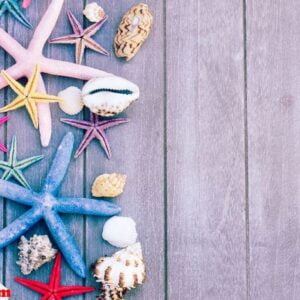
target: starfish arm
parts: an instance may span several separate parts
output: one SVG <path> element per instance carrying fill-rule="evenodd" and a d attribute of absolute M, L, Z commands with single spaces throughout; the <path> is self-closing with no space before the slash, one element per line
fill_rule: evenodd
<path fill-rule="evenodd" d="M 6 152 L 8 151 L 6 147 L 4 147 L 6 146 L 0 143 L 0 151 L 7 153 Z"/>
<path fill-rule="evenodd" d="M 50 95 L 43 93 L 34 93 L 31 98 L 35 100 L 36 102 L 43 103 L 52 103 L 63 102 L 63 99 L 59 97 L 51 95 Z"/>
<path fill-rule="evenodd" d="M 24 89 L 24 92 L 31 95 L 32 94 L 36 91 L 38 84 L 40 73 L 40 69 L 38 65 L 36 65 L 32 73 L 31 73 L 27 83 Z"/>
<path fill-rule="evenodd" d="M 65 226 L 63 222 L 56 212 L 50 210 L 44 214 L 44 218 L 49 229 L 52 235 L 64 257 L 67 262 L 73 271 L 82 278 L 86 278 L 86 268 L 81 256 L 80 251 L 75 240 Z"/>
<path fill-rule="evenodd" d="M 0 30 L 0 47 L 2 48 L 13 57 L 16 61 L 20 61 L 21 59 L 22 58 L 26 56 L 26 50 L 11 36 L 4 30 L 1 27 Z"/>
<path fill-rule="evenodd" d="M 95 137 L 93 129 L 88 129 L 90 130 L 87 130 L 84 136 L 82 141 L 77 149 L 74 157 L 77 158 L 81 155 L 81 154 L 87 147 L 90 143 Z"/>
<path fill-rule="evenodd" d="M 93 287 L 75 286 L 61 286 L 58 290 L 57 292 L 59 296 L 64 297 L 66 297 L 78 295 L 85 293 L 89 293 L 95 291 L 95 288 Z"/>
<path fill-rule="evenodd" d="M 111 149 L 108 140 L 104 131 L 104 130 L 97 129 L 95 136 L 99 141 L 105 153 L 110 160 L 111 156 Z"/>
<path fill-rule="evenodd" d="M 9 116 L 3 116 L 5 117 L 1 117 L 0 120 L 0 125 L 1 125 L 7 122 L 10 118 Z"/>
<path fill-rule="evenodd" d="M 13 136 L 10 148 L 9 158 L 8 160 L 8 164 L 12 166 L 16 161 L 17 157 L 16 159 L 17 153 L 17 141 L 16 136 Z"/>
<path fill-rule="evenodd" d="M 49 286 L 50 285 L 52 289 L 56 289 L 60 286 L 61 276 L 61 266 L 62 256 L 60 252 L 59 251 L 56 257 L 52 271 L 49 282 Z"/>
<path fill-rule="evenodd" d="M 38 155 L 40 156 L 36 156 L 25 159 L 16 163 L 15 166 L 16 167 L 21 170 L 26 168 L 39 161 L 43 159 L 45 157 L 42 155 Z"/>
<path fill-rule="evenodd" d="M 1 179 L 6 181 L 10 179 L 12 175 L 12 170 L 11 168 L 7 168 L 3 174 L 2 175 Z"/>
<path fill-rule="evenodd" d="M 18 283 L 30 289 L 43 295 L 50 291 L 49 286 L 45 284 L 38 281 L 26 279 L 24 278 L 16 277 L 15 280 Z"/>
<path fill-rule="evenodd" d="M 5 228 L 4 229 L 0 231 L 0 248 L 3 248 L 13 242 L 26 232 L 42 218 L 42 214 L 40 209 L 34 207 L 29 210 Z"/>
<path fill-rule="evenodd" d="M 44 46 L 52 32 L 54 28 L 62 8 L 64 1 L 65 0 L 52 0 L 51 4 L 48 6 L 47 10 L 43 16 L 35 31 L 32 39 L 29 45 L 29 50 L 33 50 L 36 53 L 42 53 Z"/>
<path fill-rule="evenodd" d="M 10 9 L 9 10 L 12 15 L 21 23 L 25 26 L 30 29 L 32 28 L 32 26 L 28 20 L 25 16 L 23 12 L 19 6 L 19 4 L 15 2 L 9 2 L 8 5 Z"/>
<path fill-rule="evenodd" d="M 38 112 L 36 102 L 31 100 L 32 101 L 27 101 L 25 104 L 25 106 L 28 112 L 33 124 L 36 129 L 38 129 L 38 124 L 39 126 L 38 119 Z"/>
<path fill-rule="evenodd" d="M 80 40 L 80 41 L 76 43 L 76 47 L 75 54 L 76 64 L 81 64 L 83 59 L 85 48 L 85 44 L 84 40 Z"/>
<path fill-rule="evenodd" d="M 0 4 L 0 16 L 2 16 L 8 9 L 7 5 L 5 1 L 2 1 Z"/>
<path fill-rule="evenodd" d="M 31 188 L 29 184 L 21 171 L 17 169 L 16 169 L 12 172 L 12 176 L 24 187 L 28 189 L 32 189 Z"/>
<path fill-rule="evenodd" d="M 71 158 L 74 142 L 74 138 L 73 134 L 69 131 L 64 137 L 62 141 L 59 146 L 53 161 L 51 167 L 44 184 L 43 191 L 45 192 L 56 193 L 60 185 L 64 178 L 68 168 Z"/>
<path fill-rule="evenodd" d="M 33 205 L 39 201 L 39 195 L 36 193 L 30 190 L 24 188 L 16 184 L 12 183 L 2 180 L 0 180 L 0 195 L 1 197 L 9 199 L 18 203 L 26 205 L 31 206 Z"/>
<path fill-rule="evenodd" d="M 84 33 L 82 32 L 84 32 L 82 27 L 78 21 L 75 17 L 71 12 L 72 11 L 68 11 L 67 14 L 71 25 L 74 33 L 80 36 Z"/>
<path fill-rule="evenodd" d="M 115 119 L 111 119 L 103 121 L 98 121 L 97 123 L 97 127 L 102 130 L 103 130 L 116 126 L 127 123 L 130 121 L 128 118 L 119 118 Z"/>
<path fill-rule="evenodd" d="M 5 170 L 11 166 L 6 162 L 4 161 L 0 161 L 0 167 L 1 169 L 5 169 Z"/>
<path fill-rule="evenodd" d="M 101 77 L 112 76 L 112 74 L 93 68 L 87 66 L 83 66 L 76 64 L 68 62 L 56 60 L 52 59 L 44 58 L 41 66 L 42 72 L 52 75 L 59 76 L 74 78 L 82 80 L 89 80 L 93 78 Z"/>
<path fill-rule="evenodd" d="M 61 118 L 60 121 L 64 123 L 80 129 L 88 130 L 91 126 L 92 124 L 88 121 L 79 120 L 75 120 L 63 118 Z"/>
<path fill-rule="evenodd" d="M 14 65 L 5 71 L 7 72 L 5 73 L 10 74 L 8 75 L 16 80 L 17 80 L 25 75 L 24 74 L 22 67 L 18 64 L 16 64 Z M 0 79 L 0 89 L 1 89 L 7 86 L 8 84 L 9 83 L 5 80 L 3 76 L 1 76 Z M 0 31 L 1 33 L 1 28 Z"/>
<path fill-rule="evenodd" d="M 17 95 L 21 95 L 24 94 L 24 87 L 19 83 L 5 71 L 1 71 L 1 74 L 2 76 L 7 82 L 11 88 Z"/>
<path fill-rule="evenodd" d="M 91 38 L 86 38 L 84 39 L 86 47 L 88 47 L 88 48 L 93 50 L 101 54 L 105 55 L 109 55 L 109 52 L 98 43 L 94 40 Z"/>
<path fill-rule="evenodd" d="M 1 108 L 0 111 L 1 113 L 10 111 L 15 110 L 21 107 L 25 106 L 25 98 L 21 96 L 19 96 L 16 98 L 11 102 L 7 105 Z"/>
<path fill-rule="evenodd" d="M 56 38 L 51 39 L 50 42 L 52 44 L 75 44 L 80 37 L 78 35 L 72 34 L 74 35 L 68 35 Z"/>
<path fill-rule="evenodd" d="M 107 20 L 108 18 L 108 16 L 106 16 L 99 21 L 91 25 L 85 29 L 83 33 L 86 37 L 90 37 L 96 33 L 103 25 Z"/>
<path fill-rule="evenodd" d="M 121 212 L 121 208 L 116 204 L 107 201 L 82 198 L 63 197 L 59 199 L 57 206 L 57 211 L 62 213 L 81 214 L 89 215 L 102 216 L 106 217 L 115 215 Z"/>

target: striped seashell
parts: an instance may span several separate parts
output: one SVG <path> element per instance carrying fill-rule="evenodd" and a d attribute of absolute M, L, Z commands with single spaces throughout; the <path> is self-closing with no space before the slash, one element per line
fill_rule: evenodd
<path fill-rule="evenodd" d="M 146 274 L 145 270 L 145 266 L 142 255 L 142 251 L 140 243 L 137 243 L 133 245 L 121 250 L 117 252 L 111 257 L 102 257 L 98 259 L 94 266 L 94 276 L 98 282 L 100 282 L 103 284 L 111 284 L 117 288 L 126 289 L 131 290 L 129 289 L 135 288 L 139 285 L 144 283 Z"/>
<path fill-rule="evenodd" d="M 84 86 L 82 90 L 82 97 L 84 105 L 88 107 L 92 112 L 98 115 L 105 117 L 113 116 L 118 114 L 124 111 L 131 103 L 139 98 L 139 90 L 138 86 L 131 82 L 123 78 L 115 76 L 106 76 L 108 77 L 96 78 L 91 80 L 87 82 Z"/>
<path fill-rule="evenodd" d="M 153 21 L 153 17 L 149 10 L 148 6 L 144 3 L 140 3 L 129 10 L 124 16 L 120 24 L 115 37 L 114 42 L 115 53 L 117 57 L 124 57 L 128 61 L 136 55 L 140 48 L 148 37 L 150 33 Z"/>
<path fill-rule="evenodd" d="M 96 300 L 123 300 L 126 292 L 126 289 L 119 288 L 112 284 L 103 284 L 101 289 L 100 294 L 97 298 L 96 296 Z"/>
<path fill-rule="evenodd" d="M 116 197 L 123 193 L 124 188 L 126 181 L 127 176 L 122 174 L 112 173 L 114 174 L 105 174 L 98 176 L 95 180 L 93 184 L 92 191 L 93 196 L 96 197 Z"/>

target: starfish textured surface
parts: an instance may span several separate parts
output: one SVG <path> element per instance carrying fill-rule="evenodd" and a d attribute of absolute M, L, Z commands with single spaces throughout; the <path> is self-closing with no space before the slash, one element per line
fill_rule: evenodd
<path fill-rule="evenodd" d="M 129 119 L 124 118 L 112 119 L 103 120 L 99 121 L 97 115 L 90 113 L 90 121 L 86 121 L 69 119 L 61 119 L 62 122 L 77 128 L 81 129 L 86 130 L 86 132 L 80 145 L 75 154 L 75 158 L 79 157 L 81 153 L 85 150 L 93 139 L 98 139 L 108 158 L 111 158 L 111 149 L 106 136 L 105 131 L 106 129 L 125 123 L 129 122 Z"/>
<path fill-rule="evenodd" d="M 72 133 L 66 134 L 58 148 L 49 172 L 44 182 L 41 192 L 38 193 L 15 184 L 0 179 L 0 197 L 8 199 L 31 207 L 30 209 L 1 231 L 0 232 L 0 248 L 5 247 L 14 241 L 30 229 L 34 225 L 41 220 L 44 220 L 58 247 L 61 251 L 69 265 L 79 276 L 86 277 L 86 268 L 75 240 L 60 218 L 59 213 L 76 214 L 103 216 L 107 217 L 118 214 L 121 210 L 118 205 L 105 201 L 76 197 L 57 197 L 59 189 L 67 171 L 71 158 L 74 142 L 74 137 Z"/>
<path fill-rule="evenodd" d="M 100 70 L 90 67 L 77 65 L 73 63 L 47 58 L 43 56 L 43 49 L 56 23 L 62 7 L 64 0 L 52 0 L 52 1 L 36 29 L 27 49 L 22 46 L 5 31 L 0 27 L 0 47 L 2 48 L 12 56 L 17 63 L 5 71 L 15 80 L 24 77 L 30 78 L 32 71 L 36 65 L 40 66 L 41 73 L 46 73 L 52 75 L 69 77 L 84 80 L 90 80 L 91 78 L 108 76 L 109 74 Z M 41 142 L 44 147 L 48 146 L 51 138 L 51 116 L 49 104 L 45 103 L 38 103 L 39 128 L 41 137 Z M 45 93 L 45 85 L 41 76 L 38 85 L 38 92 Z M 8 85 L 6 81 L 2 76 L 0 79 L 0 89 L 1 89 Z"/>
<path fill-rule="evenodd" d="M 82 294 L 92 292 L 96 289 L 92 287 L 76 286 L 65 286 L 61 285 L 61 263 L 62 257 L 60 253 L 58 253 L 50 276 L 49 283 L 47 284 L 35 280 L 31 280 L 18 277 L 15 278 L 15 281 L 32 290 L 42 295 L 42 300 L 60 300 L 65 297 L 68 297 Z"/>
<path fill-rule="evenodd" d="M 38 128 L 38 122 L 37 103 L 52 103 L 61 102 L 64 100 L 58 97 L 36 92 L 37 84 L 40 76 L 39 67 L 36 65 L 32 76 L 29 80 L 25 87 L 24 87 L 16 81 L 8 74 L 4 71 L 1 72 L 1 75 L 4 77 L 8 84 L 18 96 L 9 104 L 0 109 L 0 112 L 6 112 L 17 109 L 21 107 L 25 106 L 30 116 L 32 121 L 35 128 Z"/>
<path fill-rule="evenodd" d="M 76 48 L 76 63 L 81 65 L 85 49 L 88 48 L 104 55 L 109 55 L 108 51 L 106 50 L 99 44 L 93 39 L 91 37 L 101 28 L 108 18 L 108 16 L 106 16 L 102 19 L 94 24 L 91 25 L 84 30 L 78 21 L 73 14 L 69 10 L 68 17 L 72 27 L 74 34 L 68 35 L 61 37 L 55 38 L 50 41 L 50 43 L 63 44 L 75 44 Z"/>
<path fill-rule="evenodd" d="M 0 125 L 1 125 L 5 123 L 9 120 L 9 117 L 7 116 L 3 116 L 5 117 L 1 117 L 0 120 Z M 4 152 L 7 152 L 7 148 L 2 144 L 0 142 L 0 150 Z"/>
<path fill-rule="evenodd" d="M 43 159 L 44 156 L 41 155 L 28 158 L 21 161 L 17 161 L 17 141 L 15 136 L 14 136 L 11 144 L 9 157 L 8 161 L 0 161 L 0 169 L 4 170 L 4 172 L 1 179 L 5 180 L 9 180 L 12 177 L 16 180 L 22 185 L 27 188 L 31 188 L 24 176 L 22 170 L 29 167 L 33 164 Z"/>
<path fill-rule="evenodd" d="M 32 26 L 25 16 L 19 4 L 19 0 L 0 0 L 0 16 L 1 16 L 7 11 L 13 15 L 18 21 L 28 28 L 32 28 Z"/>

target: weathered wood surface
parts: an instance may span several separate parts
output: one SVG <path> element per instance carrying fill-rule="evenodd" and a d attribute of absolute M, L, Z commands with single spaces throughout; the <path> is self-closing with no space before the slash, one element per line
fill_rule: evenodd
<path fill-rule="evenodd" d="M 132 217 L 136 220 L 148 267 L 148 281 L 143 287 L 129 293 L 126 299 L 256 299 L 298 299 L 299 289 L 299 177 L 300 156 L 299 151 L 300 114 L 299 97 L 300 4 L 296 0 L 286 1 L 235 0 L 231 1 L 203 0 L 184 1 L 174 0 L 146 0 L 155 16 L 154 28 L 149 39 L 138 55 L 129 64 L 113 56 L 112 39 L 123 14 L 137 1 L 104 0 L 99 2 L 111 17 L 95 38 L 112 53 L 108 58 L 87 50 L 84 63 L 127 78 L 137 83 L 141 89 L 141 98 L 125 112 L 132 122 L 111 129 L 107 132 L 113 151 L 113 159 L 107 160 L 98 143 L 94 142 L 78 160 L 73 160 L 62 188 L 63 195 L 90 196 L 91 184 L 96 176 L 105 172 L 119 172 L 128 174 L 128 182 L 124 194 L 115 201 L 123 207 L 122 215 Z M 40 148 L 38 133 L 33 128 L 25 110 L 12 111 L 10 124 L 0 127 L 0 140 L 9 144 L 13 135 L 17 134 L 20 158 L 42 153 L 46 156 L 44 160 L 26 171 L 26 175 L 35 190 L 39 188 L 62 136 L 68 131 L 74 132 L 77 147 L 84 133 L 59 122 L 59 117 L 66 116 L 53 104 L 52 111 L 54 129 L 51 145 L 45 149 Z M 101 235 L 104 219 L 68 215 L 64 220 L 78 241 L 88 266 L 100 255 L 113 253 L 116 249 L 101 240 Z M 17 258 L 17 242 L 0 252 L 0 280 L 12 289 L 14 300 L 40 299 L 38 295 L 14 283 L 14 277 L 22 274 L 15 263 Z M 83 23 L 82 10 L 86 1 L 65 0 L 65 5 L 52 36 L 58 36 L 72 32 L 65 13 L 69 8 Z M 33 33 L 23 27 L 9 15 L 0 19 L 0 25 L 26 47 Z M 12 221 L 24 211 L 23 207 L 5 199 L 0 205 L 0 228 Z M 61 45 L 46 45 L 46 56 L 74 62 L 74 47 Z M 26 13 L 34 27 L 51 0 L 34 0 Z M 77 80 L 46 77 L 47 90 L 53 94 L 70 85 L 82 86 Z M 91 275 L 85 281 L 77 277 L 64 262 L 63 267 L 63 282 L 67 284 L 85 284 L 97 286 Z M 47 281 L 52 264 L 48 264 L 28 277 Z M 10 66 L 14 61 L 0 49 L 0 69 Z M 0 106 L 10 100 L 14 95 L 9 88 L 0 92 Z M 42 223 L 27 234 L 48 232 Z M 93 293 L 76 299 L 96 299 Z M 75 117 L 81 119 L 88 116 L 86 111 Z"/>

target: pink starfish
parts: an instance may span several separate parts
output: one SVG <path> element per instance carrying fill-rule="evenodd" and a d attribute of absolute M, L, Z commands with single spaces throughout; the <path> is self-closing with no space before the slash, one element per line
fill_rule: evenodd
<path fill-rule="evenodd" d="M 9 117 L 7 116 L 0 118 L 0 125 L 1 125 L 8 121 L 9 119 Z M 7 152 L 7 148 L 2 144 L 0 142 L 0 150 L 4 152 Z"/>
<path fill-rule="evenodd" d="M 0 27 L 0 46 L 14 58 L 17 63 L 7 70 L 7 73 L 16 80 L 23 77 L 30 78 L 32 71 L 36 64 L 40 66 L 41 73 L 45 73 L 58 76 L 62 76 L 86 80 L 97 77 L 103 77 L 109 75 L 108 73 L 91 67 L 77 65 L 72 63 L 47 58 L 42 55 L 44 46 L 48 39 L 56 23 L 62 7 L 64 0 L 52 0 L 52 1 L 42 19 L 36 29 L 27 49 L 23 47 L 5 31 Z M 48 146 L 51 138 L 51 112 L 48 104 L 39 104 L 38 108 L 41 142 L 44 147 Z M 42 77 L 39 78 L 38 91 L 45 94 L 45 86 Z M 0 81 L 0 89 L 4 88 L 8 84 L 1 76 Z"/>
<path fill-rule="evenodd" d="M 25 9 L 30 5 L 31 1 L 32 0 L 23 0 L 22 7 Z"/>

